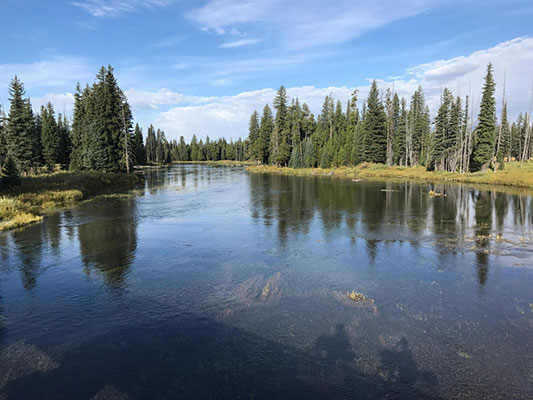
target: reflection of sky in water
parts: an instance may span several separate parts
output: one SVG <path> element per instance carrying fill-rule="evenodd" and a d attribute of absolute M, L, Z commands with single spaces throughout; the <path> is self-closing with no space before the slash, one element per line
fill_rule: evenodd
<path fill-rule="evenodd" d="M 533 332 L 531 249 L 532 199 L 521 191 L 490 191 L 456 185 L 342 181 L 325 178 L 301 178 L 272 175 L 248 175 L 239 167 L 179 166 L 148 171 L 146 189 L 134 197 L 113 197 L 92 201 L 47 218 L 46 222 L 0 236 L 0 365 L 0 392 L 31 399 L 30 387 L 39 384 L 45 394 L 89 398 L 99 392 L 110 396 L 175 397 L 178 392 L 193 397 L 279 396 L 343 397 L 357 389 L 362 397 L 415 394 L 419 397 L 474 395 L 527 397 L 533 375 L 533 356 L 528 340 Z M 360 291 L 375 302 L 353 304 L 345 299 L 346 291 Z M 49 359 L 46 370 L 34 371 L 19 361 L 25 359 Z M 447 193 L 445 198 L 429 198 L 429 189 Z"/>

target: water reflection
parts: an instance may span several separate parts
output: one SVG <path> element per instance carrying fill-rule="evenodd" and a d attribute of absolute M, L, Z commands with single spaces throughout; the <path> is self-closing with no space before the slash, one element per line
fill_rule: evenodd
<path fill-rule="evenodd" d="M 376 181 L 352 182 L 327 178 L 303 178 L 278 175 L 250 174 L 249 181 L 252 208 L 251 214 L 254 219 L 276 229 L 280 246 L 285 248 L 293 236 L 309 232 L 311 224 L 320 224 L 324 239 L 332 242 L 348 232 L 351 238 L 361 238 L 365 240 L 367 253 L 372 263 L 379 255 L 380 243 L 395 241 L 406 242 L 415 247 L 425 243 L 434 246 L 442 255 L 464 251 L 473 250 L 476 255 L 479 286 L 485 285 L 495 249 L 490 244 L 501 240 L 504 234 L 512 240 L 517 239 L 514 232 L 522 230 L 533 216 L 531 197 L 519 194 L 514 195 L 495 190 L 474 189 L 463 185 L 440 183 L 436 184 L 381 182 Z M 508 219 L 511 198 L 513 206 L 513 220 Z M 443 196 L 430 197 L 429 191 L 437 192 Z"/>
<path fill-rule="evenodd" d="M 132 263 L 137 246 L 137 223 L 135 213 L 135 198 L 111 200 L 106 206 L 112 210 L 113 217 L 99 218 L 83 224 L 78 227 L 78 235 L 81 257 L 85 271 L 88 275 L 93 269 L 99 272 L 110 287 L 117 288 L 121 287 Z"/>
<path fill-rule="evenodd" d="M 36 286 L 42 258 L 42 248 L 44 243 L 43 239 L 44 235 L 44 224 L 38 224 L 22 230 L 15 230 L 11 236 L 19 259 L 19 269 L 23 283 L 23 287 L 27 290 L 31 290 Z"/>

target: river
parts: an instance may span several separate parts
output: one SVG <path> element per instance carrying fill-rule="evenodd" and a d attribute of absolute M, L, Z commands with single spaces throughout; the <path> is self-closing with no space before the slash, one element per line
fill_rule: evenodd
<path fill-rule="evenodd" d="M 182 165 L 146 170 L 146 187 L 130 195 L 105 196 L 48 216 L 44 222 L 0 235 L 0 399 L 14 399 L 315 398 L 515 398 L 533 398 L 533 199 L 530 192 L 453 184 L 345 180 L 328 177 L 297 177 L 248 173 L 240 166 Z M 355 290 L 365 298 L 352 302 L 346 294 Z M 430 189 L 447 196 L 429 197 Z"/>

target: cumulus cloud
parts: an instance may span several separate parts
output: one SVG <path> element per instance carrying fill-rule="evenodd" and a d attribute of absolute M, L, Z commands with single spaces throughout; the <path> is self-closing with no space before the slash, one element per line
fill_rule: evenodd
<path fill-rule="evenodd" d="M 420 84 L 423 87 L 429 107 L 433 113 L 439 105 L 441 92 L 444 87 L 449 87 L 457 95 L 464 96 L 470 94 L 474 107 L 478 107 L 487 63 L 493 63 L 497 85 L 497 97 L 501 97 L 504 70 L 506 74 L 506 90 L 511 115 L 528 110 L 531 86 L 533 79 L 533 38 L 518 38 L 497 45 L 489 49 L 475 52 L 467 56 L 435 61 L 408 69 L 401 79 L 378 79 L 378 84 L 383 91 L 389 88 L 408 99 Z M 213 138 L 223 137 L 246 137 L 249 117 L 253 110 L 261 110 L 267 102 L 271 104 L 276 92 L 274 88 L 270 88 L 207 100 L 201 104 L 176 107 L 161 113 L 156 119 L 155 123 L 167 132 L 170 137 L 177 138 L 182 135 L 189 139 L 194 134 L 201 137 L 208 135 Z M 287 88 L 290 98 L 299 98 L 300 102 L 307 102 L 315 115 L 319 113 L 325 96 L 330 94 L 343 102 L 343 108 L 355 89 L 359 91 L 360 106 L 368 93 L 369 85 L 363 85 L 356 87 L 338 87 L 318 88 L 311 86 Z"/>
<path fill-rule="evenodd" d="M 161 89 L 157 92 L 153 92 L 138 90 L 131 88 L 125 92 L 129 102 L 133 109 L 141 109 L 145 108 L 152 109 L 156 109 L 162 105 L 166 105 L 187 104 L 191 103 L 195 104 L 199 103 L 203 103 L 216 100 L 216 97 L 192 96 L 173 92 L 167 89 Z"/>
<path fill-rule="evenodd" d="M 377 79 L 382 92 L 389 88 L 408 99 L 418 86 L 422 84 L 430 110 L 434 113 L 439 104 L 442 88 L 447 87 L 460 96 L 470 95 L 477 113 L 487 63 L 492 62 L 496 78 L 498 103 L 500 104 L 504 74 L 506 74 L 506 90 L 510 113 L 513 117 L 528 110 L 533 78 L 533 38 L 523 37 L 500 43 L 492 48 L 476 51 L 468 55 L 445 60 L 439 60 L 412 67 L 399 76 Z M 250 114 L 255 110 L 261 111 L 265 104 L 271 104 L 276 92 L 276 87 L 240 93 L 232 96 L 210 97 L 179 93 L 166 89 L 146 91 L 133 88 L 126 91 L 130 103 L 143 124 L 152 122 L 164 130 L 170 138 L 178 138 L 182 135 L 189 139 L 195 134 L 199 136 L 235 138 L 246 136 Z M 55 92 L 31 99 L 35 109 L 51 100 L 58 112 L 72 112 L 72 90 L 77 80 L 92 82 L 94 76 L 92 68 L 88 68 L 83 60 L 65 57 L 57 57 L 51 60 L 30 64 L 0 64 L 0 84 L 6 87 L 16 72 L 28 88 L 43 90 L 52 87 L 66 87 L 63 94 Z M 292 87 L 287 89 L 289 96 L 307 103 L 315 115 L 320 113 L 324 97 L 330 94 L 341 101 L 344 107 L 355 89 L 359 90 L 359 105 L 366 98 L 370 81 L 357 87 L 333 87 L 319 88 L 312 86 Z M 261 72 L 266 60 L 258 59 L 233 61 L 225 67 L 231 70 Z M 231 79 L 232 75 L 222 73 L 217 79 Z M 284 65 L 295 63 L 294 59 L 278 61 Z"/>
<path fill-rule="evenodd" d="M 45 105 L 50 101 L 53 105 L 56 113 L 61 113 L 65 115 L 71 115 L 73 111 L 74 97 L 74 93 L 67 93 L 59 94 L 55 93 L 51 93 L 40 97 L 35 97 L 31 99 L 33 108 L 35 112 L 39 112 L 41 106 Z"/>

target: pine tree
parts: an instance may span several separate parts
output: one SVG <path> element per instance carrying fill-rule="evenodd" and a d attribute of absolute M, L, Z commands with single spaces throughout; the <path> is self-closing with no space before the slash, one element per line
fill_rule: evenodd
<path fill-rule="evenodd" d="M 317 163 L 316 152 L 312 139 L 308 137 L 308 138 L 304 139 L 303 146 L 304 150 L 303 155 L 303 166 L 307 168 L 315 168 Z"/>
<path fill-rule="evenodd" d="M 9 87 L 10 103 L 10 108 L 8 116 L 8 124 L 5 134 L 7 155 L 13 157 L 13 160 L 21 171 L 25 173 L 30 171 L 34 166 L 35 143 L 34 134 L 35 129 L 30 103 L 23 98 L 25 92 L 24 87 L 16 75 L 11 82 Z"/>
<path fill-rule="evenodd" d="M 6 117 L 3 110 L 1 106 L 0 107 L 0 170 L 5 160 L 5 159 L 7 151 L 6 136 Z"/>
<path fill-rule="evenodd" d="M 194 161 L 199 161 L 200 159 L 200 151 L 197 140 L 196 135 L 193 135 L 190 146 L 191 150 L 190 155 L 191 160 Z"/>
<path fill-rule="evenodd" d="M 263 109 L 263 113 L 261 119 L 259 131 L 259 136 L 258 140 L 254 144 L 255 149 L 254 151 L 256 155 L 258 161 L 264 164 L 268 163 L 269 155 L 269 151 L 270 137 L 272 133 L 273 127 L 273 117 L 272 112 L 270 108 L 267 103 Z"/>
<path fill-rule="evenodd" d="M 507 103 L 504 101 L 502 109 L 502 115 L 500 123 L 501 128 L 501 139 L 498 156 L 498 161 L 503 167 L 503 159 L 506 158 L 509 162 L 511 159 L 511 147 L 512 143 L 511 136 L 511 132 L 507 115 Z"/>
<path fill-rule="evenodd" d="M 146 151 L 146 155 L 147 163 L 152 164 L 156 162 L 156 142 L 155 131 L 154 126 L 150 125 L 147 132 L 146 145 L 145 147 Z"/>
<path fill-rule="evenodd" d="M 451 109 L 453 100 L 453 96 L 449 89 L 444 88 L 440 106 L 435 121 L 435 129 L 431 161 L 430 168 L 439 171 L 444 171 L 446 168 L 446 160 L 450 137 L 452 133 L 450 129 L 450 125 Z"/>
<path fill-rule="evenodd" d="M 134 130 L 133 148 L 133 152 L 135 160 L 136 165 L 146 165 L 146 153 L 143 138 L 142 130 L 137 123 Z"/>
<path fill-rule="evenodd" d="M 70 128 L 69 121 L 65 115 L 58 114 L 58 134 L 59 138 L 58 145 L 58 161 L 61 165 L 63 169 L 67 168 L 69 166 L 72 149 L 71 134 Z"/>
<path fill-rule="evenodd" d="M 430 131 L 430 121 L 429 112 L 425 104 L 425 100 L 423 90 L 420 85 L 411 98 L 411 104 L 409 112 L 409 120 L 407 136 L 407 150 L 409 162 L 409 165 L 414 166 L 421 164 L 424 165 L 427 159 L 428 151 L 428 147 L 423 145 L 427 142 Z"/>
<path fill-rule="evenodd" d="M 76 91 L 74 95 L 74 106 L 72 126 L 71 136 L 72 150 L 70 160 L 70 170 L 82 170 L 84 163 L 84 151 L 83 147 L 84 143 L 84 113 L 83 94 L 79 82 L 77 82 Z"/>
<path fill-rule="evenodd" d="M 496 120 L 495 116 L 496 108 L 495 110 L 496 102 L 494 97 L 495 87 L 495 83 L 493 77 L 492 66 L 489 62 L 487 69 L 478 118 L 478 124 L 475 130 L 475 146 L 473 152 L 473 160 L 475 164 L 475 168 L 482 171 L 486 170 L 489 166 L 494 153 L 495 145 L 495 130 Z"/>
<path fill-rule="evenodd" d="M 48 170 L 53 171 L 55 166 L 59 160 L 59 135 L 57 122 L 55 118 L 55 113 L 52 105 L 49 101 L 46 106 L 41 106 L 41 131 L 42 153 L 45 165 L 47 166 Z"/>
<path fill-rule="evenodd" d="M 290 147 L 288 141 L 290 134 L 290 130 L 287 119 L 288 115 L 287 96 L 286 90 L 284 86 L 281 85 L 273 102 L 273 105 L 276 110 L 276 114 L 273 131 L 271 137 L 269 149 L 271 162 L 278 165 L 286 165 L 290 154 Z"/>
<path fill-rule="evenodd" d="M 183 136 L 180 136 L 179 147 L 179 153 L 180 161 L 190 161 L 188 148 L 185 141 L 185 140 Z M 221 159 L 225 159 L 225 156 L 224 158 Z"/>
<path fill-rule="evenodd" d="M 249 128 L 248 139 L 250 146 L 250 153 L 248 158 L 251 160 L 256 161 L 258 160 L 257 147 L 255 144 L 259 137 L 260 132 L 259 121 L 259 117 L 257 111 L 254 111 L 250 118 L 249 124 Z"/>
<path fill-rule="evenodd" d="M 386 131 L 386 116 L 383 105 L 379 97 L 379 91 L 376 80 L 374 80 L 371 85 L 367 101 L 367 110 L 365 115 L 364 124 L 365 157 L 365 161 L 377 163 L 385 163 L 386 161 L 387 140 Z"/>
<path fill-rule="evenodd" d="M 408 164 L 407 143 L 408 119 L 407 107 L 405 98 L 402 97 L 400 103 L 400 107 L 398 127 L 396 138 L 396 163 L 401 166 L 405 166 Z"/>
<path fill-rule="evenodd" d="M 20 184 L 20 174 L 16 163 L 11 155 L 8 155 L 4 163 L 1 171 L 2 173 L 2 178 L 1 180 L 2 186 L 8 187 L 12 187 Z"/>

